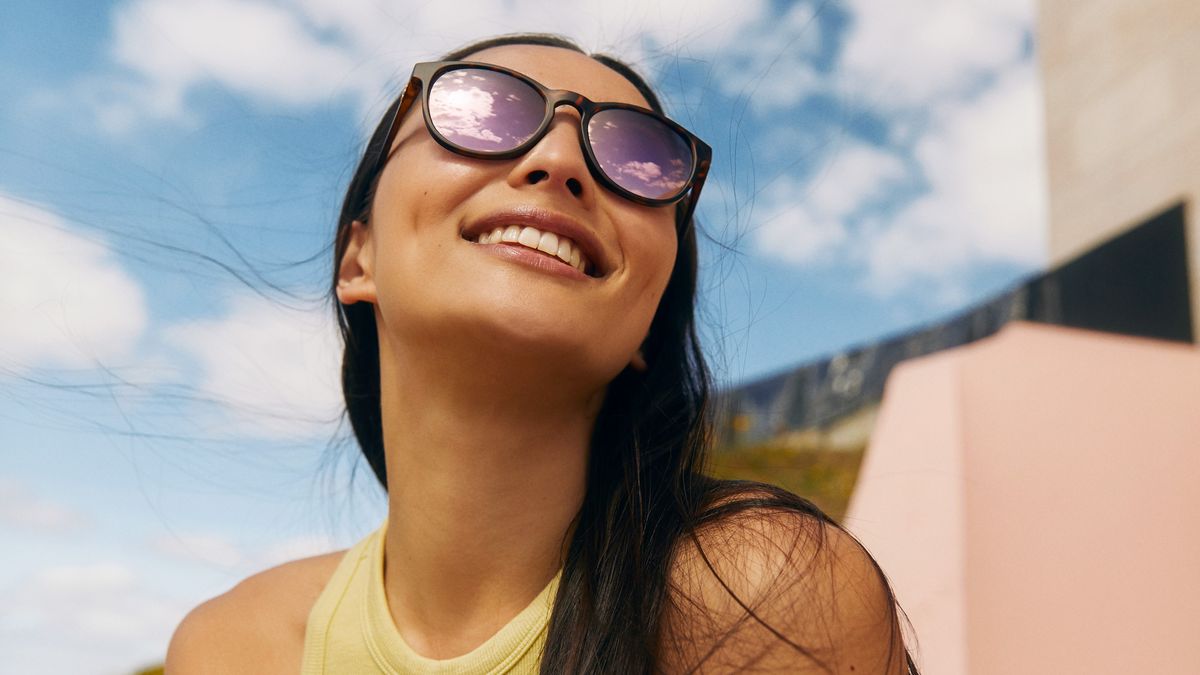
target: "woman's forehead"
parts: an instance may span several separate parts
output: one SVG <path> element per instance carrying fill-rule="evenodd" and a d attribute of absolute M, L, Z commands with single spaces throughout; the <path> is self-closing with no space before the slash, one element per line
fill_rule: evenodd
<path fill-rule="evenodd" d="M 464 60 L 483 62 L 502 66 L 522 73 L 552 89 L 563 89 L 577 92 L 596 102 L 622 102 L 649 108 L 648 102 L 633 84 L 622 75 L 587 55 L 569 49 L 539 45 L 504 45 L 483 50 L 464 57 Z"/>

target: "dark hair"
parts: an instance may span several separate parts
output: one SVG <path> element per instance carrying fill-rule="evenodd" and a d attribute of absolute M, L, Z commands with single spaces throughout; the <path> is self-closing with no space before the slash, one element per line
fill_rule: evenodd
<path fill-rule="evenodd" d="M 661 651 L 670 648 L 663 634 L 664 612 L 681 610 L 682 602 L 672 590 L 670 571 L 684 541 L 693 542 L 710 570 L 716 574 L 696 535 L 740 514 L 763 519 L 776 512 L 801 516 L 821 543 L 827 526 L 842 529 L 811 502 L 779 488 L 759 483 L 711 479 L 704 471 L 710 441 L 710 376 L 702 354 L 694 322 L 697 269 L 696 227 L 687 227 L 679 244 L 678 256 L 642 350 L 650 369 L 642 373 L 627 368 L 612 381 L 592 432 L 584 501 L 575 519 L 542 659 L 541 673 L 652 673 L 659 668 Z M 347 305 L 334 302 L 345 347 L 341 379 L 349 420 L 365 459 L 383 488 L 387 490 L 381 414 L 379 352 L 373 307 L 366 303 Z M 371 137 L 342 203 L 335 242 L 332 292 L 336 293 L 338 263 L 346 250 L 352 220 L 367 222 L 377 176 L 375 171 L 389 121 L 400 103 L 396 98 Z M 516 34 L 479 41 L 445 55 L 442 60 L 460 60 L 473 53 L 501 45 L 544 45 L 587 53 L 566 38 L 541 34 Z M 663 112 L 658 98 L 641 77 L 625 64 L 607 55 L 589 55 L 633 83 L 655 111 Z M 871 561 L 888 596 L 891 624 L 898 626 L 894 596 L 881 570 Z M 792 647 L 827 668 L 816 655 L 768 626 L 769 630 Z M 734 596 L 738 603 L 762 623 L 747 604 Z M 916 672 L 906 650 L 907 666 Z"/>

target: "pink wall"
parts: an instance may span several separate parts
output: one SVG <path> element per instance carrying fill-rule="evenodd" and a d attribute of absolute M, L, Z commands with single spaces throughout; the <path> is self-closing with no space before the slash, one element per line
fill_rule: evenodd
<path fill-rule="evenodd" d="M 901 364 L 890 376 L 879 418 L 845 522 L 881 562 L 914 624 L 921 647 L 918 664 L 926 675 L 1041 673 L 1200 673 L 1200 349 L 1190 346 L 1017 321 L 987 340 Z"/>

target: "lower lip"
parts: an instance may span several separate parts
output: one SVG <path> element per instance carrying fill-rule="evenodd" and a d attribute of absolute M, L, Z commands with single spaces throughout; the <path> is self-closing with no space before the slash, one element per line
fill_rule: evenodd
<path fill-rule="evenodd" d="M 500 258 L 516 262 L 542 271 L 569 279 L 580 281 L 587 281 L 593 279 L 578 270 L 556 258 L 533 250 L 518 244 L 498 243 L 500 244 L 475 244 L 485 252 Z"/>

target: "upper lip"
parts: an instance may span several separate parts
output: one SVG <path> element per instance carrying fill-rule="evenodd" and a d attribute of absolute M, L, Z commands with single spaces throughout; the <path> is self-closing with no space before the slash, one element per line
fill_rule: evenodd
<path fill-rule="evenodd" d="M 502 226 L 515 225 L 532 227 L 542 232 L 549 232 L 569 238 L 578 246 L 585 257 L 591 262 L 596 277 L 604 276 L 609 271 L 609 263 L 603 247 L 596 235 L 588 228 L 566 215 L 536 206 L 522 205 L 495 212 L 468 224 L 460 233 L 463 238 L 474 240 L 483 234 Z"/>

